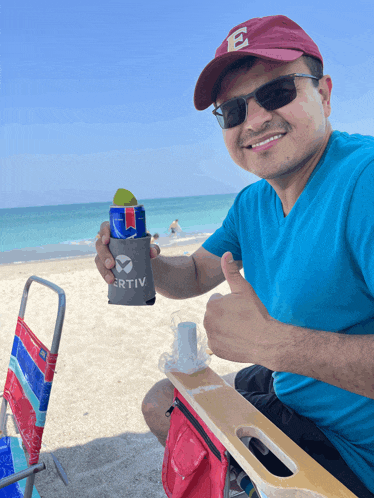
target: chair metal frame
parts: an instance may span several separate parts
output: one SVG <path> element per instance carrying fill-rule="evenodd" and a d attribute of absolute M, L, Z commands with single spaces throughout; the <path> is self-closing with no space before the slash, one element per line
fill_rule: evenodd
<path fill-rule="evenodd" d="M 310 456 L 216 373 L 208 367 L 200 371 L 190 374 L 175 371 L 166 373 L 167 377 L 225 447 L 246 473 L 262 496 L 270 498 L 358 498 L 353 493 Z M 278 477 L 269 472 L 244 443 L 243 439 L 248 441 L 248 437 L 254 437 L 267 447 L 294 474 L 289 477 Z"/>
<path fill-rule="evenodd" d="M 36 282 L 45 286 L 51 289 L 58 294 L 58 311 L 50 353 L 53 354 L 58 354 L 61 335 L 64 320 L 66 305 L 66 298 L 65 293 L 62 288 L 46 280 L 36 276 L 30 276 L 27 281 L 24 288 L 19 314 L 19 318 L 24 319 L 25 312 L 29 290 L 32 282 Z M 10 476 L 4 478 L 0 480 L 0 489 L 26 478 L 27 478 L 25 490 L 24 494 L 24 498 L 31 498 L 33 490 L 35 478 L 35 474 L 46 469 L 46 465 L 42 462 L 29 466 L 24 470 L 18 472 Z M 0 437 L 4 434 L 6 422 L 7 400 L 3 397 L 0 415 Z"/>

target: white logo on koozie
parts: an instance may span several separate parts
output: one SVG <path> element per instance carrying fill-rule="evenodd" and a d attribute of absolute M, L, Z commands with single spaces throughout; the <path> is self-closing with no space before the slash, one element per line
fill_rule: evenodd
<path fill-rule="evenodd" d="M 132 260 L 127 256 L 123 255 L 118 255 L 115 260 L 116 264 L 116 271 L 119 273 L 123 271 L 124 271 L 128 273 L 132 270 L 133 266 Z"/>

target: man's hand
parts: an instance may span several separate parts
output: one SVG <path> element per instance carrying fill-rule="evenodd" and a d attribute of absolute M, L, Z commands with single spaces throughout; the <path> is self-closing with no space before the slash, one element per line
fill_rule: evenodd
<path fill-rule="evenodd" d="M 260 364 L 275 371 L 277 352 L 282 346 L 282 336 L 281 323 L 271 317 L 251 286 L 241 275 L 235 262 L 229 263 L 233 258 L 231 252 L 226 252 L 221 259 L 222 270 L 230 287 L 231 294 L 223 296 L 218 293 L 212 295 L 208 301 L 203 324 L 206 330 L 208 338 L 208 345 L 215 355 L 221 358 L 235 362 Z"/>

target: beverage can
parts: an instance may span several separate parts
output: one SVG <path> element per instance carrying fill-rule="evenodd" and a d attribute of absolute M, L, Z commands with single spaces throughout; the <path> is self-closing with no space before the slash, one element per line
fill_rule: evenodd
<path fill-rule="evenodd" d="M 122 206 L 112 205 L 109 212 L 110 218 L 110 225 L 111 237 L 119 239 L 138 238 L 144 237 L 147 235 L 146 228 L 145 212 L 144 205 L 128 206 Z"/>

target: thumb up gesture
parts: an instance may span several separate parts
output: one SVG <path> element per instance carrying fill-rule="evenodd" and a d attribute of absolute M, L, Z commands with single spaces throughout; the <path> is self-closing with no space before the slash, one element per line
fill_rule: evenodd
<path fill-rule="evenodd" d="M 281 339 L 277 326 L 282 324 L 271 317 L 248 281 L 244 279 L 232 257 L 231 252 L 226 252 L 221 259 L 222 270 L 229 285 L 231 293 L 224 296 L 218 293 L 212 295 L 207 304 L 203 324 L 206 330 L 208 338 L 208 345 L 215 355 L 226 360 L 242 363 L 249 363 L 260 364 L 271 369 L 276 354 L 277 348 L 281 347 Z"/>

